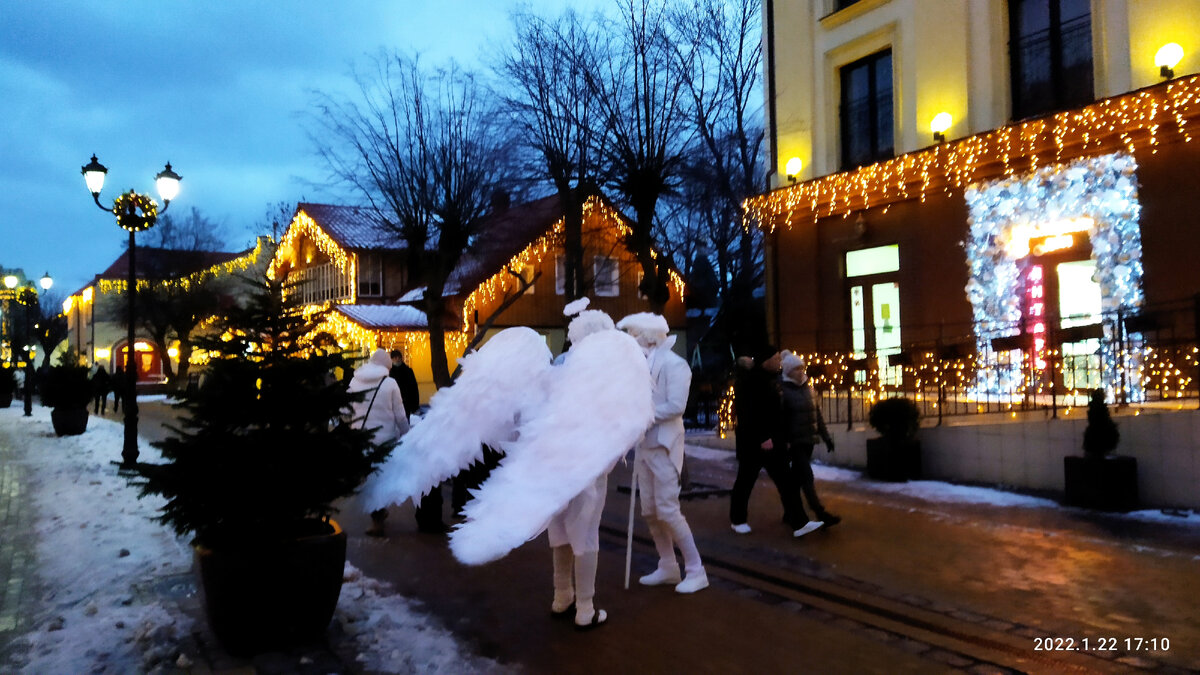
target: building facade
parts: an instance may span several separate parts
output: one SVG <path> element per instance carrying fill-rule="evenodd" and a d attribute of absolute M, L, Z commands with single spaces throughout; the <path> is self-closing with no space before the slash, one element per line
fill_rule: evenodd
<path fill-rule="evenodd" d="M 401 350 L 416 374 L 424 402 L 434 393 L 426 317 L 418 307 L 425 290 L 408 274 L 405 242 L 370 219 L 365 208 L 301 203 L 271 262 L 270 273 L 308 282 L 299 288 L 308 306 L 330 309 L 321 328 L 344 348 L 366 355 L 376 347 Z M 566 329 L 563 251 L 564 212 L 556 195 L 510 207 L 499 202 L 448 279 L 444 294 L 453 309 L 445 327 L 448 365 L 451 371 L 470 344 L 480 345 L 494 332 L 513 326 L 529 326 L 543 335 L 554 353 L 562 349 Z M 642 269 L 622 242 L 628 227 L 626 218 L 604 200 L 594 195 L 583 204 L 584 273 L 590 289 L 591 307 L 608 312 L 615 320 L 627 314 L 651 309 L 650 302 L 638 293 Z M 673 330 L 684 330 L 683 279 L 672 271 L 669 301 L 663 312 Z"/>
<path fill-rule="evenodd" d="M 1200 144 L 1191 142 L 1200 107 L 1200 2 L 1145 0 L 818 0 L 810 2 L 767 1 L 765 7 L 766 92 L 775 190 L 747 201 L 748 215 L 768 233 L 768 329 L 781 346 L 810 353 L 826 365 L 831 380 L 878 389 L 952 384 L 979 397 L 1024 398 L 1052 393 L 1073 395 L 1099 386 L 1120 402 L 1196 394 L 1196 303 L 1200 286 L 1191 261 L 1200 245 L 1195 213 L 1200 212 Z M 1155 62 L 1160 48 L 1173 42 L 1183 53 L 1169 71 Z"/>

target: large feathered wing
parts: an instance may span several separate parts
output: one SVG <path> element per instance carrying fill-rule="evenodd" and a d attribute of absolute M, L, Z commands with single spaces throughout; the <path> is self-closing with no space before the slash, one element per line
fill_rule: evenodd
<path fill-rule="evenodd" d="M 645 356 L 632 338 L 616 329 L 594 333 L 572 346 L 564 363 L 549 370 L 544 376 L 545 401 L 522 418 L 517 439 L 502 444 L 507 455 L 463 510 L 467 520 L 451 533 L 451 549 L 458 560 L 466 564 L 482 564 L 499 558 L 540 533 L 554 514 L 614 465 L 639 440 L 653 420 L 650 376 Z"/>
<path fill-rule="evenodd" d="M 551 354 L 544 338 L 531 328 L 517 327 L 500 331 L 478 350 L 460 358 L 461 374 L 452 386 L 440 390 L 432 397 L 427 413 L 421 418 L 415 418 L 412 428 L 401 440 L 379 472 L 368 481 L 363 492 L 363 507 L 373 510 L 420 496 L 476 461 L 482 461 L 482 444 L 498 447 L 513 435 L 516 422 L 527 410 L 538 406 L 544 393 L 535 385 L 551 367 Z"/>

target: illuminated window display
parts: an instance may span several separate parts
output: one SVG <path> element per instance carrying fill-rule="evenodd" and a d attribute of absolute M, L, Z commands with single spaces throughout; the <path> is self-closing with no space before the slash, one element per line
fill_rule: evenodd
<path fill-rule="evenodd" d="M 1144 394 L 1135 378 L 1121 378 L 1121 373 L 1137 372 L 1141 363 L 1137 354 L 1120 352 L 1113 346 L 1119 313 L 1132 314 L 1143 305 L 1141 247 L 1135 158 L 1131 154 L 1117 153 L 1044 167 L 1031 173 L 968 186 L 964 194 L 969 210 L 969 234 L 965 246 L 970 275 L 965 289 L 977 324 L 979 353 L 991 355 L 981 365 L 976 384 L 981 393 L 1000 395 L 1022 391 L 1028 371 L 1036 372 L 1045 355 L 1035 353 L 1047 347 L 1044 324 L 1031 314 L 1045 310 L 1044 302 L 1059 302 L 1058 311 L 1065 319 L 1063 327 L 1102 319 L 1104 339 L 1099 346 L 1105 381 L 1112 387 L 1125 383 L 1128 400 L 1141 400 Z M 1085 264 L 1048 269 L 1034 263 L 1038 257 L 1075 246 L 1079 237 L 1086 237 L 1091 257 Z M 1042 338 L 1042 348 L 1030 344 L 1031 355 L 991 352 L 991 339 L 1022 334 L 1022 330 L 1034 340 Z M 1059 280 L 1059 296 L 1046 299 L 1040 280 L 1052 272 Z M 1090 345 L 1075 342 L 1070 348 L 1082 352 Z M 1098 287 L 1099 307 L 1094 305 Z"/>

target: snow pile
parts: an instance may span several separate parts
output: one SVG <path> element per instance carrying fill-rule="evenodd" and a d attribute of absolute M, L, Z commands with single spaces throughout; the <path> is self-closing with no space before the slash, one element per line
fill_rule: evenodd
<path fill-rule="evenodd" d="M 136 491 L 116 472 L 124 433 L 119 423 L 96 417 L 89 418 L 88 431 L 80 436 L 54 437 L 47 408 L 36 407 L 32 418 L 24 418 L 19 407 L 0 409 L 0 440 L 28 476 L 19 497 L 30 501 L 37 541 L 37 581 L 25 579 L 25 588 L 37 587 L 37 607 L 28 619 L 31 629 L 12 644 L 13 663 L 0 663 L 0 673 L 165 672 L 203 661 L 193 635 L 202 628 L 167 589 L 173 586 L 193 591 L 191 549 L 187 541 L 153 520 L 163 500 L 157 496 L 138 500 Z M 499 672 L 499 664 L 469 656 L 456 644 L 453 634 L 438 626 L 402 596 L 388 594 L 386 588 L 349 567 L 334 621 L 343 625 L 343 645 L 332 645 L 338 651 L 353 648 L 362 667 L 380 673 L 446 672 Z M 143 461 L 159 461 L 159 452 L 144 442 L 139 446 Z"/>

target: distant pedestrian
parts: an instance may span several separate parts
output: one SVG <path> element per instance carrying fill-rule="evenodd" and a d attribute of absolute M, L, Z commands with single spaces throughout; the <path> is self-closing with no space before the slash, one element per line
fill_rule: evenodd
<path fill-rule="evenodd" d="M 391 360 L 389 375 L 398 385 L 403 403 L 406 419 L 411 421 L 411 415 L 419 410 L 420 404 L 418 387 L 414 371 L 405 363 L 402 350 L 392 350 L 389 355 Z M 371 527 L 366 531 L 366 535 L 380 537 L 385 536 L 385 523 L 388 513 L 386 507 L 371 512 L 370 516 L 372 523 Z M 434 512 L 431 495 L 427 495 L 425 499 L 430 499 L 430 511 Z M 435 511 L 440 512 L 440 501 Z M 418 518 L 419 523 L 424 519 Z"/>
<path fill-rule="evenodd" d="M 782 403 L 778 372 L 781 356 L 772 346 L 760 346 L 752 355 L 742 355 L 735 361 L 734 395 L 734 410 L 737 421 L 735 439 L 738 468 L 730 499 L 730 520 L 733 531 L 739 534 L 748 534 L 753 530 L 748 522 L 749 499 L 760 473 L 765 469 L 780 496 L 784 521 L 797 537 L 817 529 L 809 523 L 789 466 L 788 456 L 782 440 Z"/>
<path fill-rule="evenodd" d="M 813 389 L 810 383 L 804 358 L 785 350 L 782 357 L 782 395 L 784 419 L 783 425 L 787 456 L 791 466 L 793 480 L 816 517 L 817 526 L 830 527 L 840 522 L 841 518 L 827 511 L 817 496 L 811 462 L 813 451 L 818 438 L 824 441 L 828 452 L 834 452 L 834 443 L 827 429 Z"/>
<path fill-rule="evenodd" d="M 124 367 L 119 364 L 110 379 L 113 396 L 113 409 L 115 414 L 119 411 L 122 403 L 126 397 L 127 389 L 127 385 Z"/>
<path fill-rule="evenodd" d="M 112 379 L 103 365 L 99 365 L 92 376 L 90 381 L 94 402 L 94 414 L 105 414 L 107 406 L 107 398 L 109 393 L 112 389 Z"/>
<path fill-rule="evenodd" d="M 409 424 L 399 386 L 388 374 L 392 363 L 388 353 L 381 349 L 377 349 L 366 364 L 357 369 L 348 386 L 348 391 L 352 393 L 364 393 L 363 399 L 352 405 L 351 418 L 354 425 L 374 431 L 372 440 L 378 444 L 399 438 L 409 431 Z M 384 536 L 382 520 L 375 522 L 373 517 L 373 526 L 367 533 L 376 536 Z"/>

